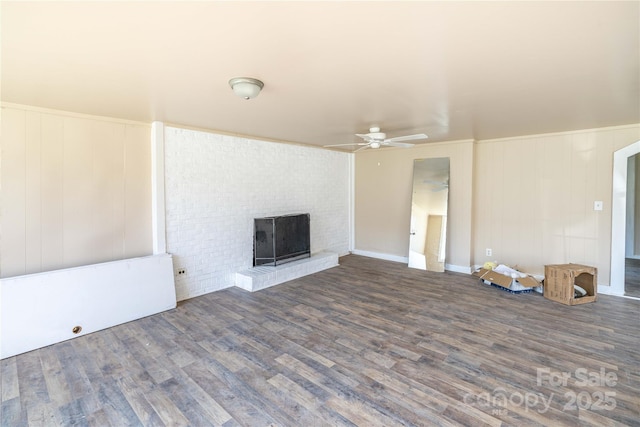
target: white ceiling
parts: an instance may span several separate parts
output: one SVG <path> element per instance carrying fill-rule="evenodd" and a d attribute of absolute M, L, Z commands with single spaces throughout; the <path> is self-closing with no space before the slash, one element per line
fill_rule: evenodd
<path fill-rule="evenodd" d="M 482 139 L 640 123 L 640 2 L 398 2 L 212 2 L 19 2 L 1 2 L 1 98 L 7 102 L 148 122 L 155 120 L 236 134 L 314 145 L 360 142 L 353 134 L 366 132 L 371 125 L 378 124 L 389 137 L 417 133 L 428 133 L 430 142 L 469 139 Z M 257 98 L 247 101 L 235 96 L 228 85 L 229 78 L 246 75 L 262 80 L 266 86 Z"/>

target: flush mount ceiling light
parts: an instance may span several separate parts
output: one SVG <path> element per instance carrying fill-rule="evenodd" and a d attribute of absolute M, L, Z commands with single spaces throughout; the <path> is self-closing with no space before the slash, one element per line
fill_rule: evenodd
<path fill-rule="evenodd" d="M 253 78 L 245 77 L 239 77 L 237 78 L 233 78 L 228 82 L 235 94 L 247 100 L 254 98 L 259 94 L 264 85 L 262 81 Z"/>

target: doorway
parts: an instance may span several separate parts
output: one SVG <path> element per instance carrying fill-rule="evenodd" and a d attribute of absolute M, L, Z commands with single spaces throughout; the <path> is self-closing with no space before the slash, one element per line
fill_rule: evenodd
<path fill-rule="evenodd" d="M 611 273 L 610 288 L 606 292 L 615 295 L 640 298 L 640 262 L 632 256 L 635 252 L 636 241 L 635 236 L 640 230 L 636 230 L 635 212 L 631 214 L 630 210 L 635 210 L 636 202 L 636 182 L 640 182 L 635 175 L 635 157 L 640 151 L 640 141 L 614 152 L 614 158 L 612 196 Z M 640 156 L 637 162 L 640 170 Z M 629 278 L 629 286 L 627 286 L 627 278 Z M 640 228 L 640 220 L 637 227 Z"/>
<path fill-rule="evenodd" d="M 625 233 L 625 265 L 624 294 L 627 296 L 640 297 L 640 154 L 636 154 L 627 158 L 626 210 Z"/>

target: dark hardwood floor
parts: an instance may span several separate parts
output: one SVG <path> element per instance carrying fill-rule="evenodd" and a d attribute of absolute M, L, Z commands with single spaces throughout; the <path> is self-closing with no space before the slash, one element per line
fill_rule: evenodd
<path fill-rule="evenodd" d="M 341 266 L 255 293 L 232 288 L 182 302 L 177 309 L 2 360 L 2 426 L 74 425 L 83 426 L 166 425 L 281 426 L 512 425 L 573 426 L 640 425 L 640 301 L 599 295 L 598 302 L 570 307 L 550 301 L 537 294 L 511 294 L 479 283 L 475 277 L 452 273 L 430 273 L 408 268 L 402 264 L 350 255 L 340 259 Z"/>

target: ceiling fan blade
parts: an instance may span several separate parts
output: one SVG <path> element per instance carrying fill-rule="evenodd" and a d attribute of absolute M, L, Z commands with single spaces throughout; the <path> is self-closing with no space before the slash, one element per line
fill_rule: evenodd
<path fill-rule="evenodd" d="M 333 147 L 350 146 L 363 145 L 367 145 L 367 143 L 353 143 L 349 144 L 341 144 L 327 145 L 322 146 L 324 147 Z"/>
<path fill-rule="evenodd" d="M 415 135 L 410 135 L 391 138 L 386 140 L 386 142 L 397 142 L 402 141 L 417 140 L 426 139 L 429 137 L 425 134 L 413 134 Z"/>
<path fill-rule="evenodd" d="M 370 145 L 368 144 L 364 144 L 366 145 L 354 151 L 355 152 L 361 151 L 365 149 L 370 148 Z"/>
<path fill-rule="evenodd" d="M 372 139 L 370 135 L 368 134 L 354 134 L 357 136 L 365 140 L 366 141 L 371 141 Z"/>
<path fill-rule="evenodd" d="M 384 142 L 383 145 L 388 146 L 398 147 L 402 147 L 409 148 L 414 146 L 414 144 L 408 143 L 395 142 L 391 142 L 387 141 L 388 142 Z"/>

